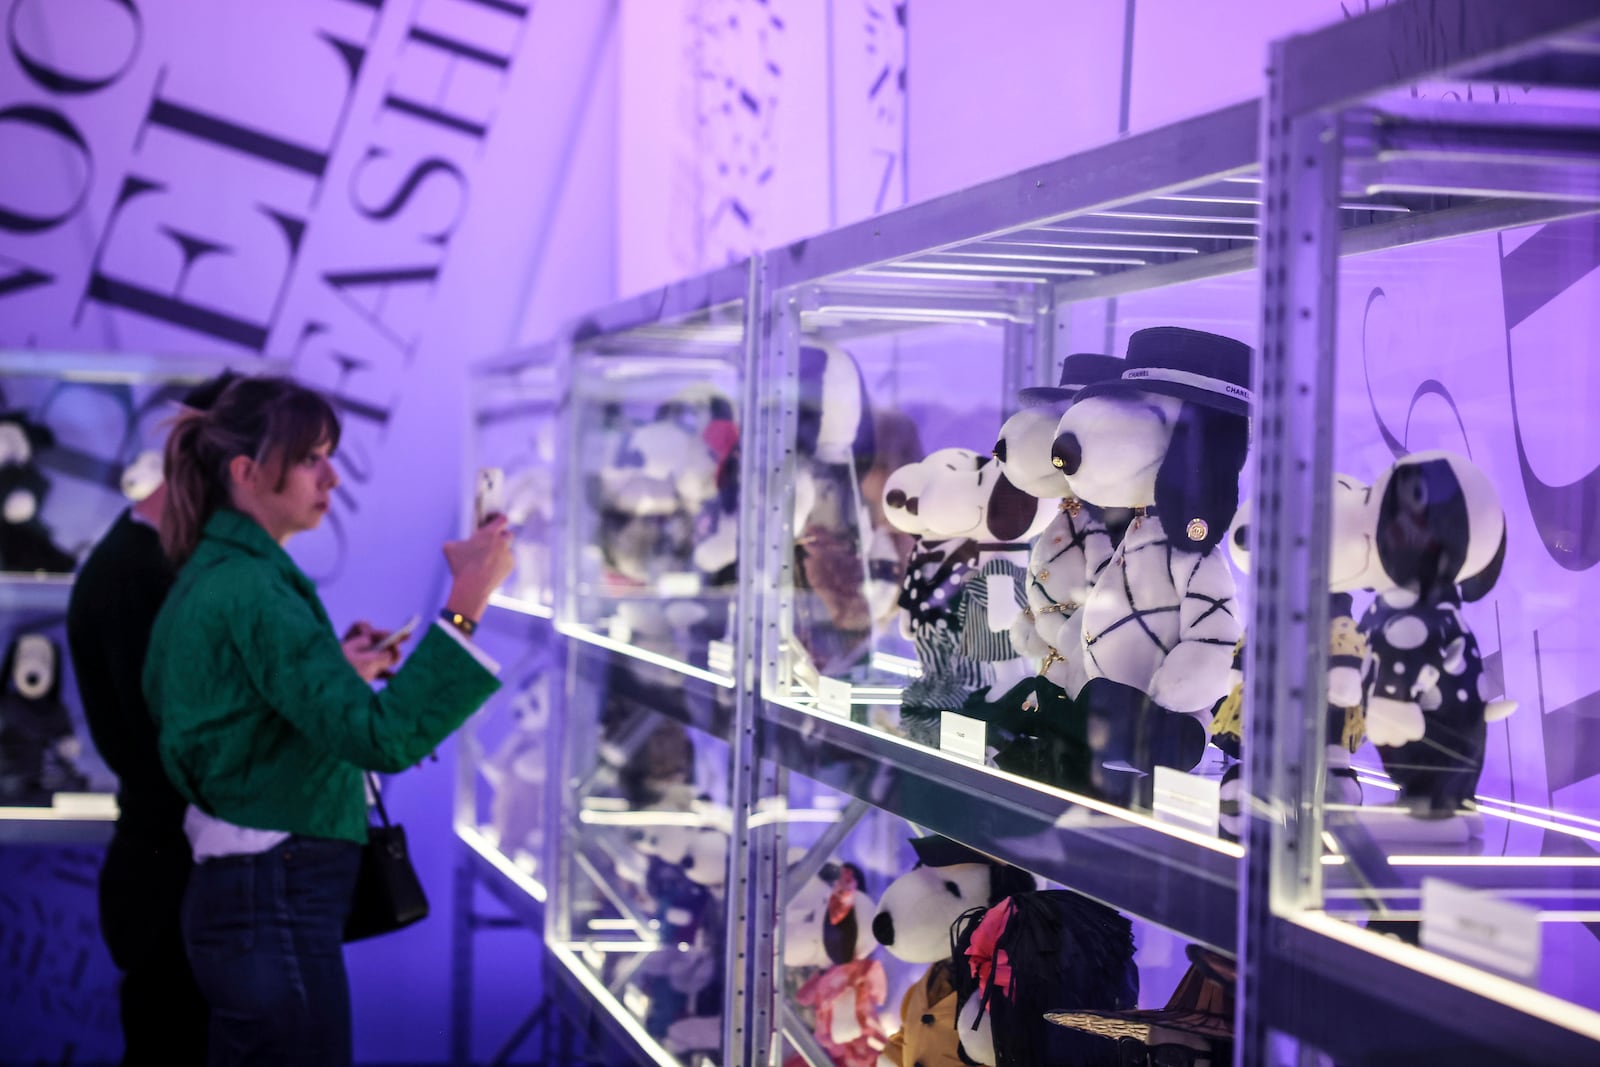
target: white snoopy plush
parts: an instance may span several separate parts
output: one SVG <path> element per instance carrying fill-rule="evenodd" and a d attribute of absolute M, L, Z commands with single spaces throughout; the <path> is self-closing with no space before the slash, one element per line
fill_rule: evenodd
<path fill-rule="evenodd" d="M 1364 799 L 1350 759 L 1367 738 L 1361 676 L 1368 645 L 1355 622 L 1352 592 L 1384 584 L 1371 535 L 1375 512 L 1370 488 L 1350 475 L 1336 474 L 1330 495 L 1332 519 L 1329 564 L 1329 647 L 1326 679 L 1327 715 L 1325 722 L 1326 758 L 1326 798 L 1330 803 L 1359 804 Z M 1235 656 L 1229 695 L 1216 706 L 1211 726 L 1213 742 L 1231 757 L 1243 759 L 1243 643 Z M 1248 502 L 1241 506 L 1227 541 L 1230 557 L 1241 573 L 1251 573 L 1250 536 L 1251 508 Z M 1240 767 L 1236 762 L 1224 773 L 1221 788 L 1225 816 L 1240 802 Z"/>
<path fill-rule="evenodd" d="M 1079 698 L 1098 767 L 1094 784 L 1114 799 L 1141 785 L 1133 775 L 1107 775 L 1105 770 L 1151 771 L 1156 764 L 1190 770 L 1204 753 L 1211 708 L 1227 694 L 1234 650 L 1242 632 L 1232 574 L 1220 545 L 1238 509 L 1240 475 L 1248 450 L 1250 348 L 1235 340 L 1178 326 L 1140 330 L 1130 338 L 1123 376 L 1081 389 L 1059 425 L 1053 453 L 1079 498 L 1100 508 L 1134 508 L 1136 517 L 1091 588 L 1081 610 L 1080 648 L 1087 678 Z"/>
<path fill-rule="evenodd" d="M 885 483 L 884 506 L 892 524 L 920 529 L 925 541 L 909 562 L 901 603 L 911 616 L 910 628 L 924 672 L 902 695 L 902 721 L 916 738 L 931 742 L 940 712 L 959 708 L 975 695 L 981 700 L 1028 677 L 1031 669 L 1010 643 L 1009 627 L 1025 601 L 1022 586 L 1025 541 L 1043 528 L 1052 511 L 1046 503 L 1021 491 L 1006 478 L 997 460 L 968 449 L 941 449 L 918 463 L 898 469 Z"/>
<path fill-rule="evenodd" d="M 1077 614 L 1096 576 L 1109 559 L 1122 530 L 1109 531 L 1101 512 L 1081 504 L 1052 452 L 1058 424 L 1079 389 L 1092 382 L 1117 378 L 1124 368 L 1121 359 L 1096 354 L 1072 354 L 1063 360 L 1058 386 L 1022 390 L 1020 396 L 1025 406 L 1005 421 L 993 452 L 1007 478 L 1024 492 L 1056 505 L 1054 517 L 1032 542 L 1027 568 L 1026 607 L 1011 625 L 1010 636 L 1016 651 L 1033 662 L 1034 670 L 1075 697 L 1086 679 L 1079 651 L 1081 621 Z"/>

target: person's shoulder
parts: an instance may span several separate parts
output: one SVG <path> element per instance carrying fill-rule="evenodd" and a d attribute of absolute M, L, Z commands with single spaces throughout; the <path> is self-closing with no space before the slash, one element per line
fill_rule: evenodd
<path fill-rule="evenodd" d="M 154 528 L 131 519 L 130 510 L 124 509 L 95 543 L 80 568 L 80 572 L 98 567 L 118 567 L 145 562 L 154 562 L 163 560 L 159 536 Z"/>
<path fill-rule="evenodd" d="M 93 547 L 77 569 L 69 605 L 86 606 L 120 598 L 132 591 L 137 591 L 152 583 L 164 585 L 171 582 L 172 571 L 162 551 L 158 535 L 153 529 L 130 520 L 125 511 Z"/>

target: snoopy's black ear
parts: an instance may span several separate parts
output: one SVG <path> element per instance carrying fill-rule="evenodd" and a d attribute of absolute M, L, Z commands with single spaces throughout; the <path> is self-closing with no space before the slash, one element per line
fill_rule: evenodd
<path fill-rule="evenodd" d="M 1502 529 L 1502 535 L 1496 553 L 1484 570 L 1468 578 L 1460 583 L 1459 588 L 1462 599 L 1469 602 L 1477 601 L 1488 595 L 1497 582 L 1504 564 L 1507 547 L 1507 532 Z"/>
<path fill-rule="evenodd" d="M 1236 516 L 1239 502 L 1239 478 L 1248 452 L 1248 420 L 1242 416 L 1186 403 L 1182 407 L 1165 456 L 1158 471 L 1155 491 L 1157 511 L 1173 550 L 1206 553 L 1221 543 Z"/>
<path fill-rule="evenodd" d="M 995 483 L 990 495 L 987 511 L 987 526 L 994 540 L 1005 542 L 1017 541 L 1023 537 L 1036 518 L 1040 504 L 1038 498 L 1024 492 L 1015 486 L 1001 473 Z"/>

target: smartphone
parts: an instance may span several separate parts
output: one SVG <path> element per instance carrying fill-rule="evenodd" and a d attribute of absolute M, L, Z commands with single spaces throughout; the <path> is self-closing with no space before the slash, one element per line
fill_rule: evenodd
<path fill-rule="evenodd" d="M 384 639 L 373 647 L 373 651 L 385 651 L 397 646 L 414 632 L 421 620 L 419 615 L 414 615 L 400 627 L 393 631 Z"/>
<path fill-rule="evenodd" d="M 496 467 L 485 467 L 478 470 L 474 501 L 475 527 L 481 527 L 493 518 L 506 513 L 505 486 L 505 478 L 503 469 Z"/>

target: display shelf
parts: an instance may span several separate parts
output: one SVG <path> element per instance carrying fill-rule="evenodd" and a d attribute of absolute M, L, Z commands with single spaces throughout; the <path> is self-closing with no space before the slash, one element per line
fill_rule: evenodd
<path fill-rule="evenodd" d="M 118 813 L 115 796 L 111 794 L 74 794 L 67 798 L 59 798 L 56 806 L 0 806 L 0 844 L 100 844 L 109 841 L 114 831 Z"/>
<path fill-rule="evenodd" d="M 726 960 L 722 948 L 729 869 L 727 786 L 734 697 L 727 687 L 624 652 L 569 638 L 565 643 L 568 712 L 552 834 L 553 905 L 545 926 L 545 942 L 566 966 L 577 993 L 592 998 L 618 1037 L 654 1062 L 698 1064 L 691 1049 L 721 1045 Z"/>
<path fill-rule="evenodd" d="M 1143 293 L 1149 303 L 1127 316 L 1135 322 L 1159 322 L 1164 292 L 1177 290 L 1167 322 L 1250 313 L 1254 285 L 1245 273 L 1253 269 L 1260 207 L 1259 104 L 1252 101 L 1119 141 L 777 249 L 763 258 L 763 290 L 771 310 L 762 340 L 760 394 L 770 401 L 763 521 L 762 694 L 771 705 L 848 687 L 850 703 L 892 708 L 912 688 L 915 649 L 897 631 L 899 619 L 877 615 L 869 626 L 846 622 L 824 589 L 819 611 L 810 566 L 788 530 L 809 521 L 792 506 L 795 485 L 830 478 L 844 483 L 871 515 L 857 530 L 843 522 L 843 540 L 871 565 L 899 563 L 886 588 L 876 573 L 861 582 L 861 595 L 871 606 L 899 592 L 906 550 L 878 505 L 886 479 L 900 464 L 955 446 L 987 458 L 1005 419 L 1019 408 L 1019 389 L 1055 383 L 1057 355 L 1068 347 L 1101 351 L 1118 328 L 1113 298 Z M 873 456 L 871 470 L 819 462 L 805 453 L 807 353 L 816 345 L 835 346 L 858 366 L 882 433 L 896 415 L 911 420 L 916 444 L 900 456 Z M 1351 227 L 1385 227 L 1411 210 L 1394 198 L 1362 197 L 1344 203 L 1344 221 Z M 991 529 L 970 535 L 996 558 L 1026 564 L 1026 536 L 998 537 Z M 932 727 L 922 724 L 905 731 L 924 740 Z"/>
<path fill-rule="evenodd" d="M 589 684 L 607 684 L 613 699 L 628 707 L 665 716 L 706 735 L 727 741 L 734 716 L 734 693 L 717 676 L 685 674 L 680 664 L 656 662 L 638 657 L 637 650 L 594 645 L 574 654 L 575 670 Z"/>
<path fill-rule="evenodd" d="M 751 261 L 745 261 L 596 311 L 566 328 L 570 388 L 564 413 L 563 554 L 558 573 L 557 622 L 563 635 L 673 669 L 687 677 L 727 687 L 733 686 L 730 657 L 737 585 L 742 571 L 737 538 L 739 447 L 749 430 L 742 383 L 748 361 Z"/>
<path fill-rule="evenodd" d="M 699 664 L 614 636 L 618 628 L 610 626 L 601 631 L 573 624 L 558 624 L 558 631 L 565 636 L 644 664 L 726 690 L 734 688 L 734 681 L 729 674 L 710 669 L 710 649 L 702 651 Z"/>
<path fill-rule="evenodd" d="M 14 572 L 0 573 L 0 611 L 28 611 L 65 612 L 70 599 L 74 578 L 69 574 L 30 574 Z"/>
<path fill-rule="evenodd" d="M 965 319 L 982 320 L 1027 316 L 1027 310 L 997 308 L 974 297 L 974 287 L 1029 283 L 1048 287 L 1055 305 L 1118 296 L 1255 269 L 1262 201 L 1259 145 L 1260 103 L 1253 100 L 1128 138 L 793 244 L 767 257 L 768 285 L 774 291 L 816 284 L 802 296 L 802 324 L 823 336 L 857 336 L 860 330 Z M 1460 232 L 1501 224 L 1499 219 L 1467 207 L 1433 189 L 1423 198 L 1394 183 L 1352 190 L 1339 203 L 1339 222 L 1352 249 L 1371 250 L 1416 240 L 1414 216 L 1424 213 Z M 1522 206 L 1525 219 L 1542 218 L 1560 208 Z"/>
<path fill-rule="evenodd" d="M 1436 877 L 1539 910 L 1543 924 L 1600 922 L 1600 824 L 1593 819 L 1479 794 L 1462 826 L 1443 827 L 1434 839 L 1394 844 L 1394 824 L 1411 816 L 1388 805 L 1370 808 L 1325 804 L 1323 818 L 1325 852 L 1321 858 L 1325 913 L 1346 918 L 1414 922 L 1421 920 L 1422 881 Z M 1378 771 L 1361 773 L 1363 787 L 1393 793 L 1399 788 Z M 1510 842 L 1520 836 L 1535 844 L 1519 852 L 1493 851 L 1485 842 Z"/>
<path fill-rule="evenodd" d="M 544 909 L 549 893 L 543 882 L 506 857 L 484 834 L 479 828 L 457 822 L 454 831 L 474 875 L 509 911 L 536 933 L 544 927 Z"/>
<path fill-rule="evenodd" d="M 1457 963 L 1388 937 L 1372 937 L 1342 921 L 1307 912 L 1276 926 L 1271 933 L 1274 956 L 1300 964 L 1261 970 L 1251 991 L 1247 1018 L 1286 1035 L 1337 1063 L 1404 1063 L 1447 1062 L 1453 1064 L 1528 1065 L 1593 1062 L 1600 1028 L 1565 1002 L 1514 981 Z"/>
<path fill-rule="evenodd" d="M 1571 713 L 1592 687 L 1593 641 L 1561 625 L 1584 613 L 1593 522 L 1589 511 L 1550 512 L 1548 464 L 1565 449 L 1586 454 L 1592 351 L 1583 343 L 1594 221 L 1600 214 L 1600 10 L 1582 1 L 1510 5 L 1459 0 L 1443 4 L 1399 3 L 1273 46 L 1265 149 L 1264 286 L 1256 508 L 1267 518 L 1252 530 L 1258 589 L 1248 670 L 1252 810 L 1284 816 L 1249 820 L 1242 972 L 1262 990 L 1241 1048 L 1261 1057 L 1275 1028 L 1340 1061 L 1405 1060 L 1408 1050 L 1444 1049 L 1453 1063 L 1593 1060 L 1600 1037 L 1600 1003 L 1589 980 L 1600 891 L 1600 831 L 1582 729 Z M 1442 650 L 1439 680 L 1398 695 L 1399 706 L 1420 708 L 1422 735 L 1378 749 L 1389 775 L 1357 764 L 1366 803 L 1355 809 L 1324 797 L 1329 581 L 1346 559 L 1351 508 L 1328 489 L 1336 472 L 1374 488 L 1360 525 L 1381 549 L 1364 574 L 1379 596 L 1361 629 L 1370 639 L 1367 714 L 1394 714 L 1383 679 Z M 1442 584 L 1403 574 L 1416 507 L 1392 511 L 1396 487 L 1429 464 L 1423 505 L 1472 498 L 1449 537 L 1505 539 L 1492 562 L 1441 564 Z M 1338 202 L 1362 195 L 1397 197 L 1413 207 L 1390 241 L 1371 247 L 1339 228 Z M 1471 916 L 1430 909 L 1428 884 L 1478 892 Z M 1415 620 L 1449 617 L 1471 643 L 1411 639 Z M 1363 1027 L 1339 1029 L 1319 1017 L 1331 1001 L 1362 1012 Z"/>
<path fill-rule="evenodd" d="M 762 749 L 782 766 L 936 832 L 1204 944 L 1232 952 L 1236 943 L 1237 870 L 1243 853 L 1238 845 L 967 761 L 952 760 L 931 749 L 852 722 L 814 712 L 787 702 L 767 702 Z"/>
<path fill-rule="evenodd" d="M 557 973 L 581 1003 L 592 1010 L 597 1010 L 600 1020 L 620 1047 L 633 1054 L 635 1062 L 644 1067 L 684 1067 L 683 1063 L 667 1051 L 658 1040 L 651 1036 L 617 996 L 570 947 L 557 944 L 547 946 L 547 950 L 561 965 Z"/>
<path fill-rule="evenodd" d="M 549 620 L 554 619 L 554 610 L 552 606 L 537 601 L 520 598 L 504 592 L 497 592 L 491 595 L 489 602 L 490 607 L 538 618 Z"/>
<path fill-rule="evenodd" d="M 917 282 L 941 282 L 959 290 L 964 283 L 1040 283 L 1065 289 L 1100 279 L 1185 263 L 1188 278 L 1247 269 L 1255 240 L 1255 198 L 1247 195 L 1256 180 L 1259 105 L 1253 101 L 1088 151 L 795 243 L 766 257 L 770 291 L 848 275 L 862 294 L 914 290 Z M 896 309 L 882 301 L 866 318 Z M 1157 275 L 1154 284 L 1170 284 L 1170 276 Z M 840 313 L 823 305 L 817 314 Z"/>

